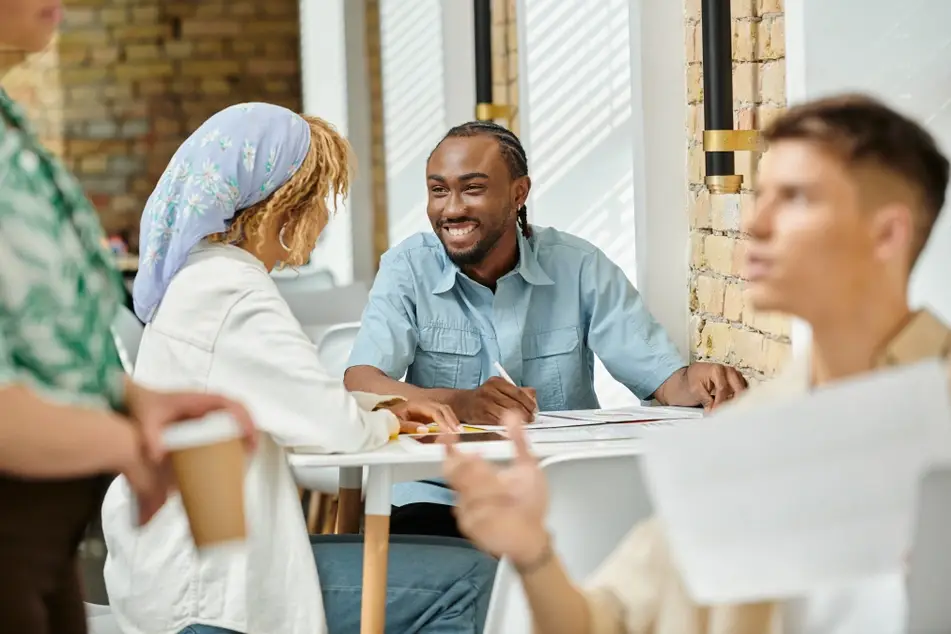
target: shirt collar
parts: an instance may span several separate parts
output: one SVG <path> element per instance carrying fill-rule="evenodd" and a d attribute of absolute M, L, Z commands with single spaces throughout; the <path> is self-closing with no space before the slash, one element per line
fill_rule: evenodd
<path fill-rule="evenodd" d="M 951 330 L 930 312 L 924 310 L 914 314 L 904 326 L 885 346 L 875 360 L 875 368 L 879 369 L 891 366 L 909 365 L 931 358 L 951 358 Z M 796 355 L 780 373 L 770 381 L 757 386 L 742 398 L 738 399 L 736 406 L 747 408 L 758 405 L 764 405 L 774 401 L 804 394 L 810 392 L 811 376 L 811 346 L 806 354 Z"/>
<path fill-rule="evenodd" d="M 525 237 L 519 228 L 518 234 L 519 262 L 515 270 L 527 283 L 538 286 L 553 285 L 554 282 L 541 266 L 539 262 L 531 240 Z M 444 246 L 440 245 L 444 268 L 443 274 L 433 290 L 433 294 L 442 294 L 452 289 L 456 282 L 457 274 L 463 274 L 456 264 L 449 258 Z"/>
<path fill-rule="evenodd" d="M 901 329 L 885 345 L 875 357 L 873 362 L 876 369 L 914 364 L 929 358 L 948 358 L 951 354 L 951 330 L 938 318 L 926 310 L 921 310 L 913 314 Z M 770 383 L 787 386 L 794 392 L 805 392 L 810 389 L 811 375 L 811 345 L 809 352 L 792 361 L 785 372 Z"/>
<path fill-rule="evenodd" d="M 914 314 L 904 326 L 888 343 L 875 359 L 876 368 L 912 364 L 935 356 L 946 357 L 951 353 L 951 330 L 935 316 L 924 309 Z"/>

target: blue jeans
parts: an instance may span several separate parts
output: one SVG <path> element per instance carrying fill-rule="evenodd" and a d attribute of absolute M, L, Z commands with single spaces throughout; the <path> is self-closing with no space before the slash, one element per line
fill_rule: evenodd
<path fill-rule="evenodd" d="M 390 540 L 386 608 L 386 634 L 482 634 L 497 561 L 462 539 L 393 535 Z M 329 634 L 359 634 L 362 585 L 363 539 L 360 535 L 310 536 L 319 575 Z M 181 634 L 241 634 L 219 628 L 196 624 L 182 630 Z"/>

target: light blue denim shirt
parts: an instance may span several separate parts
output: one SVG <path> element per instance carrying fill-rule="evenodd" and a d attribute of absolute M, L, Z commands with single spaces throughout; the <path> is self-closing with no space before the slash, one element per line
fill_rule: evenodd
<path fill-rule="evenodd" d="M 498 281 L 495 293 L 467 277 L 448 257 L 436 234 L 415 234 L 383 255 L 348 366 L 372 365 L 392 377 L 425 388 L 473 389 L 497 374 L 492 365 L 497 360 L 518 385 L 535 388 L 540 411 L 593 408 L 600 406 L 594 388 L 594 356 L 598 355 L 611 375 L 641 399 L 651 396 L 666 379 L 686 364 L 665 331 L 653 318 L 623 271 L 598 248 L 575 236 L 549 228 L 535 228 L 531 239 L 519 235 L 519 266 Z"/>

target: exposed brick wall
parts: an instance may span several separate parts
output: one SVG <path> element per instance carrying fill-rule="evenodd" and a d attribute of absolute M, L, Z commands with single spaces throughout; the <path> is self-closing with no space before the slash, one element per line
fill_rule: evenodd
<path fill-rule="evenodd" d="M 228 105 L 245 101 L 266 101 L 301 110 L 298 0 L 138 0 L 67 0 L 67 19 L 51 51 L 30 60 L 29 65 L 48 65 L 41 80 L 19 79 L 13 74 L 3 84 L 31 111 L 43 137 L 79 177 L 109 232 L 125 232 L 135 243 L 142 208 L 160 174 L 181 142 L 210 115 Z"/>
<path fill-rule="evenodd" d="M 687 81 L 688 178 L 691 195 L 689 205 L 691 234 L 690 297 L 693 350 L 696 358 L 728 363 L 736 366 L 755 381 L 770 377 L 789 355 L 789 321 L 784 316 L 755 313 L 744 299 L 744 283 L 740 275 L 747 240 L 741 230 L 742 218 L 752 210 L 752 189 L 758 155 L 746 152 L 736 153 L 737 172 L 744 175 L 743 192 L 738 196 L 709 195 L 703 185 L 704 159 L 702 148 L 703 117 L 702 44 L 700 25 L 700 0 L 685 0 L 686 77 Z M 762 128 L 785 107 L 785 49 L 783 0 L 732 0 L 735 126 L 742 129 Z"/>
<path fill-rule="evenodd" d="M 504 104 L 512 107 L 511 120 L 499 120 L 499 123 L 510 126 L 513 131 L 518 133 L 518 63 L 516 13 L 516 0 L 492 0 L 492 46 L 493 68 L 493 99 L 496 104 Z"/>

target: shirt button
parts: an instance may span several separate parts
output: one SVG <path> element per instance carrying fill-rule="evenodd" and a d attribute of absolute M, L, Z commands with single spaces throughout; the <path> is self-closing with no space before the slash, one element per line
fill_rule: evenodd
<path fill-rule="evenodd" d="M 22 150 L 19 156 L 19 166 L 25 171 L 30 174 L 33 174 L 37 169 L 39 164 L 39 160 L 36 154 L 29 150 Z"/>

